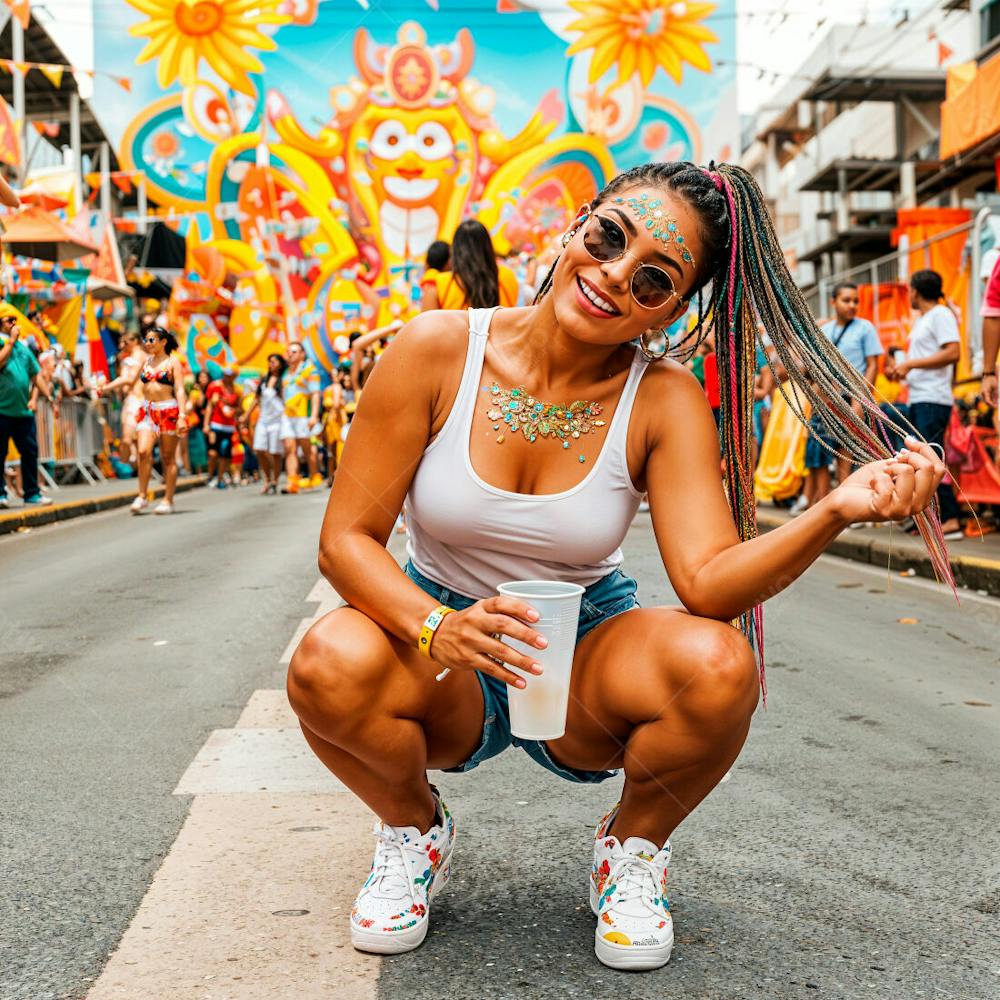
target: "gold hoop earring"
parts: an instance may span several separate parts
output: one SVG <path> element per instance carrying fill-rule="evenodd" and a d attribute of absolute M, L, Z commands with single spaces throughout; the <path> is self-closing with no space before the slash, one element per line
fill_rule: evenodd
<path fill-rule="evenodd" d="M 651 329 L 645 330 L 640 339 L 640 349 L 644 357 L 649 361 L 661 360 L 666 354 L 669 348 L 669 343 L 664 329 Z"/>

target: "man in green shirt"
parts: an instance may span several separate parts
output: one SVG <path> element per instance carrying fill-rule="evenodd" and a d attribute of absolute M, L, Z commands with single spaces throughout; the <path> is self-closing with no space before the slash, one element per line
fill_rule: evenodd
<path fill-rule="evenodd" d="M 9 444 L 12 440 L 20 456 L 24 501 L 26 506 L 44 506 L 52 502 L 41 494 L 38 485 L 38 449 L 34 411 L 28 406 L 33 384 L 37 382 L 40 392 L 52 402 L 51 389 L 45 381 L 39 377 L 40 367 L 32 352 L 20 341 L 20 333 L 14 316 L 1 316 L 0 321 L 0 461 L 6 461 Z M 0 476 L 0 508 L 8 507 L 5 478 Z"/>

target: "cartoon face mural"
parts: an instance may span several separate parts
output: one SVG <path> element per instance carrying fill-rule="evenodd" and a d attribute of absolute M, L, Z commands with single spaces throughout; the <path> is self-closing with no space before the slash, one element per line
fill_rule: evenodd
<path fill-rule="evenodd" d="M 451 236 L 464 217 L 476 216 L 490 229 L 498 253 L 546 248 L 619 167 L 652 158 L 719 157 L 736 131 L 732 70 L 717 71 L 712 58 L 733 59 L 735 38 L 727 14 L 736 0 L 721 0 L 720 21 L 709 30 L 700 24 L 717 6 L 683 0 L 641 0 L 635 17 L 614 0 L 471 0 L 453 13 L 394 0 L 396 13 L 316 0 L 258 0 L 250 12 L 234 0 L 125 0 L 120 10 L 95 12 L 95 52 L 103 67 L 133 79 L 125 96 L 99 76 L 94 104 L 108 133 L 118 137 L 121 168 L 142 172 L 153 203 L 178 213 L 188 231 L 189 261 L 170 313 L 181 327 L 196 312 L 202 341 L 209 317 L 240 366 L 263 369 L 267 353 L 300 338 L 324 369 L 336 367 L 350 332 L 411 314 L 428 244 Z M 216 296 L 205 261 L 226 267 Z M 227 314 L 205 313 L 205 301 L 225 301 Z M 129 11 L 131 26 L 121 24 L 121 10 Z M 399 9 L 420 19 L 399 21 Z"/>
<path fill-rule="evenodd" d="M 365 31 L 358 32 L 353 52 L 367 93 L 353 80 L 350 86 L 334 88 L 331 97 L 338 124 L 346 128 L 347 168 L 367 220 L 369 233 L 393 262 L 420 258 L 444 229 L 457 223 L 475 169 L 475 123 L 483 118 L 464 105 L 460 85 L 473 61 L 474 47 L 468 31 L 461 31 L 452 45 L 429 49 L 423 29 L 411 22 L 401 27 L 394 48 L 375 47 Z M 478 96 L 480 108 L 493 97 L 468 80 L 463 93 Z"/>
<path fill-rule="evenodd" d="M 370 107 L 352 130 L 348 142 L 348 165 L 351 175 L 357 179 L 370 178 L 370 189 L 359 184 L 358 195 L 371 217 L 377 218 L 382 241 L 389 254 L 400 259 L 421 257 L 443 229 L 442 220 L 459 189 L 460 198 L 468 187 L 472 156 L 472 131 L 454 108 L 439 112 L 411 111 L 392 112 Z"/>

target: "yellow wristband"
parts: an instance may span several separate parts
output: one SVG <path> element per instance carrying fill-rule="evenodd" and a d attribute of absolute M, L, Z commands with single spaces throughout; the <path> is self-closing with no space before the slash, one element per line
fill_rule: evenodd
<path fill-rule="evenodd" d="M 420 631 L 417 647 L 426 657 L 431 658 L 430 648 L 434 634 L 446 615 L 456 610 L 443 605 L 440 605 L 431 612 L 426 619 Z"/>

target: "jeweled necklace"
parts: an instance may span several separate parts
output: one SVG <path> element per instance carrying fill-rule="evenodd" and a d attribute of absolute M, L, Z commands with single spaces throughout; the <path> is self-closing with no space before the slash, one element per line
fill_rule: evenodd
<path fill-rule="evenodd" d="M 598 419 L 603 409 L 600 403 L 577 400 L 568 405 L 558 405 L 541 402 L 527 392 L 523 385 L 513 389 L 503 389 L 495 382 L 490 384 L 491 402 L 486 414 L 497 434 L 496 443 L 503 444 L 507 434 L 521 433 L 527 442 L 532 443 L 539 437 L 560 440 L 564 449 L 569 450 L 572 441 L 596 428 L 605 426 L 606 421 Z M 582 463 L 587 460 L 582 453 L 577 458 Z"/>

